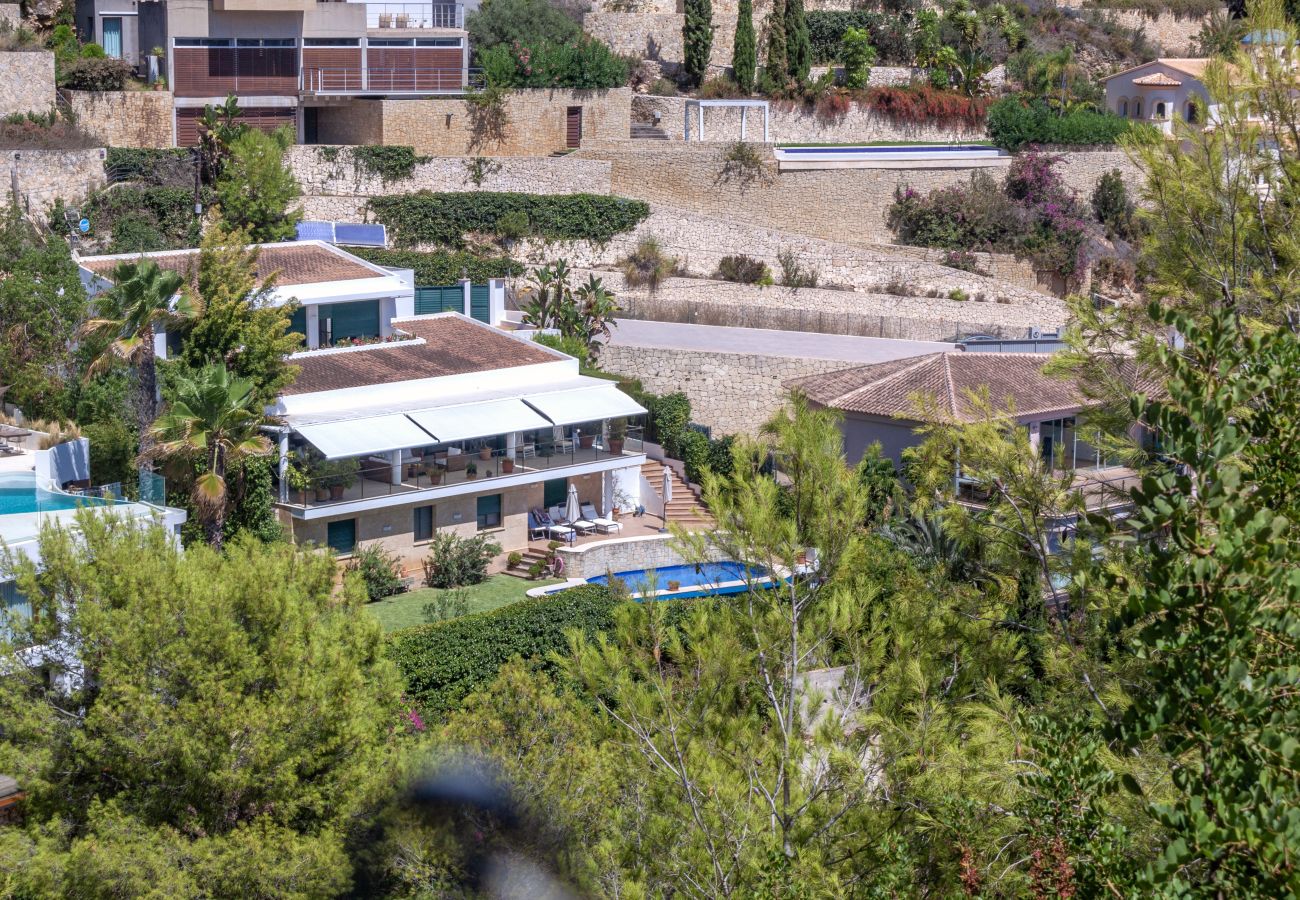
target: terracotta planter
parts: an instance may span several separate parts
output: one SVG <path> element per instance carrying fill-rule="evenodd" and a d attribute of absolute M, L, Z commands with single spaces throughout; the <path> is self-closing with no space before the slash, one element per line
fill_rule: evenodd
<path fill-rule="evenodd" d="M 314 492 L 316 501 L 323 501 L 329 498 L 329 489 L 322 487 L 315 487 Z"/>
<path fill-rule="evenodd" d="M 482 447 L 479 452 L 479 458 L 483 460 L 487 460 L 491 459 L 492 451 L 489 447 Z"/>
<path fill-rule="evenodd" d="M 508 474 L 513 472 L 515 467 L 514 461 L 509 458 L 504 458 L 501 463 L 501 467 L 503 474 Z"/>
<path fill-rule="evenodd" d="M 329 487 L 329 495 L 330 499 L 335 501 L 343 499 L 345 489 L 344 485 L 336 484 Z"/>
<path fill-rule="evenodd" d="M 610 454 L 615 455 L 621 455 L 624 451 L 625 440 L 621 438 L 610 438 L 608 441 L 608 446 Z"/>
<path fill-rule="evenodd" d="M 431 485 L 441 485 L 443 478 L 443 474 L 441 470 L 431 470 L 429 474 Z"/>
<path fill-rule="evenodd" d="M 308 492 L 305 488 L 297 492 L 299 497 L 299 505 L 303 506 L 307 505 L 307 500 Z"/>
<path fill-rule="evenodd" d="M 477 477 L 475 472 L 466 471 L 466 480 L 473 480 Z"/>
<path fill-rule="evenodd" d="M 595 434 L 591 435 L 581 435 L 579 438 L 579 445 L 581 449 L 590 449 L 594 446 Z"/>

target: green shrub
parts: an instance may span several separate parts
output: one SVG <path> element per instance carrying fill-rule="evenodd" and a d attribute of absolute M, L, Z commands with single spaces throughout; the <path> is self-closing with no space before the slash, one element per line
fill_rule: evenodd
<path fill-rule="evenodd" d="M 390 634 L 388 652 L 405 678 L 407 695 L 429 714 L 441 714 L 457 707 L 466 695 L 490 683 L 502 665 L 516 655 L 536 662 L 550 672 L 554 666 L 549 654 L 568 652 L 567 632 L 575 629 L 589 636 L 613 629 L 613 612 L 621 598 L 607 587 L 593 586 L 570 589 L 544 597 L 532 598 L 486 613 L 473 614 L 447 622 L 418 626 Z"/>
<path fill-rule="evenodd" d="M 378 265 L 413 269 L 416 284 L 422 286 L 452 285 L 463 277 L 478 285 L 495 278 L 508 278 L 523 275 L 526 270 L 524 265 L 507 256 L 484 256 L 468 251 L 417 251 L 353 247 L 348 251 Z"/>
<path fill-rule="evenodd" d="M 805 266 L 800 263 L 797 254 L 792 250 L 785 248 L 778 253 L 778 261 L 782 271 L 781 280 L 782 285 L 793 289 L 806 288 L 815 288 L 819 282 L 819 272 L 811 265 Z"/>
<path fill-rule="evenodd" d="M 500 217 L 495 224 L 494 230 L 498 237 L 507 242 L 517 241 L 527 236 L 530 232 L 530 225 L 527 214 L 522 210 L 513 210 Z"/>
<path fill-rule="evenodd" d="M 703 475 L 709 466 L 710 454 L 710 440 L 706 435 L 693 429 L 689 429 L 680 435 L 678 455 L 684 465 L 687 480 L 696 484 L 702 483 Z"/>
<path fill-rule="evenodd" d="M 535 342 L 549 348 L 574 357 L 583 362 L 587 360 L 589 353 L 588 348 L 581 338 L 572 335 L 568 336 L 557 334 L 549 334 L 537 333 L 532 337 Z"/>
<path fill-rule="evenodd" d="M 107 91 L 121 91 L 131 73 L 131 66 L 123 60 L 112 58 L 103 58 L 83 57 L 69 63 L 61 77 L 61 85 L 67 89 L 100 92 Z"/>
<path fill-rule="evenodd" d="M 733 448 L 735 440 L 735 435 L 727 435 L 722 438 L 710 441 L 708 456 L 708 466 L 716 475 L 724 477 L 732 475 L 735 468 L 735 460 L 733 454 Z"/>
<path fill-rule="evenodd" d="M 606 89 L 622 87 L 627 84 L 630 73 L 629 61 L 615 54 L 607 45 L 594 38 L 584 36 L 572 41 L 557 43 L 531 38 L 519 43 L 501 44 L 478 51 L 478 61 L 489 83 L 498 88 L 539 88 Z"/>
<path fill-rule="evenodd" d="M 745 284 L 772 284 L 772 273 L 766 264 L 760 260 L 746 255 L 741 254 L 724 256 L 720 259 L 716 275 L 718 279 Z"/>
<path fill-rule="evenodd" d="M 369 206 L 376 219 L 388 226 L 392 240 L 399 245 L 429 243 L 458 248 L 463 246 L 465 235 L 476 232 L 491 233 L 499 221 L 509 213 L 520 211 L 526 215 L 535 234 L 552 241 L 584 240 L 601 243 L 633 228 L 649 215 L 649 207 L 645 202 L 610 196 L 589 194 L 547 195 L 477 191 L 465 193 L 418 193 L 371 198 Z"/>
<path fill-rule="evenodd" d="M 168 185 L 192 188 L 194 168 L 189 148 L 134 148 L 112 147 L 106 150 L 104 165 L 105 172 L 110 173 L 113 181 L 145 182 L 154 185 Z"/>
<path fill-rule="evenodd" d="M 844 66 L 845 86 L 852 90 L 862 89 L 867 85 L 872 65 L 874 65 L 877 54 L 870 42 L 870 34 L 864 29 L 850 27 L 845 32 L 842 39 L 842 49 L 841 58 Z"/>
<path fill-rule="evenodd" d="M 814 64 L 843 63 L 844 36 L 851 28 L 866 31 L 870 44 L 877 52 L 881 64 L 911 66 L 915 55 L 907 17 L 863 10 L 843 11 L 812 10 L 805 13 Z"/>
<path fill-rule="evenodd" d="M 354 573 L 361 579 L 370 602 L 402 592 L 403 588 L 400 564 L 396 557 L 384 550 L 383 546 L 371 544 L 357 547 L 345 568 L 346 573 Z"/>
<path fill-rule="evenodd" d="M 993 104 L 987 112 L 987 125 L 989 136 L 998 147 L 1014 152 L 1029 144 L 1086 146 L 1115 144 L 1121 136 L 1134 127 L 1148 127 L 1110 113 L 1079 109 L 1061 116 L 1039 100 L 1028 104 L 1017 98 L 1006 98 Z"/>
<path fill-rule="evenodd" d="M 509 45 L 515 42 L 547 41 L 558 44 L 576 40 L 582 31 L 577 23 L 560 8 L 544 0 L 494 0 L 465 15 L 465 24 L 473 48 L 480 51 L 502 44 Z"/>
<path fill-rule="evenodd" d="M 622 261 L 622 271 L 627 287 L 646 287 L 651 293 L 655 292 L 663 281 L 675 272 L 677 265 L 676 260 L 663 252 L 657 239 L 651 236 L 641 239 L 634 251 Z"/>
<path fill-rule="evenodd" d="M 1136 235 L 1134 214 L 1135 206 L 1129 197 L 1121 173 L 1117 168 L 1102 174 L 1095 187 L 1091 197 L 1091 206 L 1097 221 L 1105 226 L 1108 237 L 1130 240 Z"/>
<path fill-rule="evenodd" d="M 416 155 L 412 147 L 396 145 L 364 145 L 350 148 L 354 164 L 359 171 L 379 177 L 382 183 L 386 184 L 410 178 L 418 164 L 428 161 L 429 157 Z"/>
<path fill-rule="evenodd" d="M 194 213 L 194 188 L 119 185 L 110 190 L 98 192 L 83 206 L 83 213 L 92 223 L 92 237 L 101 242 L 111 239 L 107 252 L 135 252 L 193 247 L 198 245 L 200 238 L 200 224 Z M 212 202 L 212 192 L 205 187 L 200 195 L 205 206 Z M 117 238 L 120 229 L 123 238 Z"/>
<path fill-rule="evenodd" d="M 122 419 L 89 423 L 83 427 L 83 433 L 89 440 L 89 463 L 97 484 L 110 484 L 116 482 L 126 485 L 131 484 L 136 474 L 136 459 L 138 447 L 135 432 Z"/>
<path fill-rule="evenodd" d="M 100 44 L 92 42 L 82 46 L 80 54 L 83 59 L 103 59 L 107 58 L 106 50 Z"/>
<path fill-rule="evenodd" d="M 486 579 L 488 563 L 501 551 L 500 546 L 481 534 L 466 539 L 452 532 L 439 532 L 434 536 L 428 557 L 423 561 L 424 579 L 426 586 L 436 588 L 451 588 L 480 583 Z"/>
<path fill-rule="evenodd" d="M 677 457 L 679 452 L 679 442 L 682 435 L 687 429 L 690 420 L 691 410 L 690 401 L 684 393 L 676 392 L 657 397 L 653 403 L 652 412 L 656 435 L 664 449 L 670 456 Z"/>

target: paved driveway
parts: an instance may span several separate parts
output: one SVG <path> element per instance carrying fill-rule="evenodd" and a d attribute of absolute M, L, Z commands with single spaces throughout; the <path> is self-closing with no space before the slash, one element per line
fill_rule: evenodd
<path fill-rule="evenodd" d="M 777 330 L 686 324 L 639 320 L 619 320 L 614 327 L 612 344 L 630 347 L 659 348 L 811 359 L 824 359 L 868 364 L 956 349 L 956 345 L 950 343 L 892 339 Z"/>

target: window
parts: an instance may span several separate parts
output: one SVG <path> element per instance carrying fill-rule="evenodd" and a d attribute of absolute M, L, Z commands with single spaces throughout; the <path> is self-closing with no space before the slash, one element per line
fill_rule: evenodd
<path fill-rule="evenodd" d="M 360 47 L 360 38 L 303 38 L 303 47 Z"/>
<path fill-rule="evenodd" d="M 502 494 L 478 496 L 477 501 L 477 523 L 478 531 L 500 527 L 501 521 Z"/>
<path fill-rule="evenodd" d="M 327 522 L 327 545 L 333 550 L 340 554 L 350 554 L 356 547 L 356 519 L 350 519 Z"/>
<path fill-rule="evenodd" d="M 119 59 L 123 57 L 123 20 L 121 16 L 104 17 L 102 28 L 102 45 L 106 56 Z"/>
<path fill-rule="evenodd" d="M 413 528 L 415 542 L 431 540 L 433 533 L 434 507 L 430 505 L 415 508 L 413 512 L 414 519 Z"/>
<path fill-rule="evenodd" d="M 1167 107 L 1165 102 L 1160 102 L 1155 105 L 1154 116 L 1157 120 L 1162 120 L 1166 118 Z"/>
<path fill-rule="evenodd" d="M 371 38 L 367 40 L 368 47 L 408 47 L 413 46 L 413 39 L 381 39 Z"/>
<path fill-rule="evenodd" d="M 417 39 L 415 43 L 419 47 L 433 47 L 458 48 L 462 46 L 461 38 L 427 38 L 425 39 Z M 370 43 L 374 44 L 374 40 Z"/>
<path fill-rule="evenodd" d="M 292 38 L 285 38 L 281 39 L 269 38 L 258 39 L 248 38 L 241 38 L 237 40 L 237 46 L 242 47 L 287 47 L 291 48 L 296 46 L 296 41 Z"/>
<path fill-rule="evenodd" d="M 1128 113 L 1128 99 L 1121 99 L 1119 102 L 1119 107 L 1118 112 L 1120 116 L 1127 117 Z"/>
<path fill-rule="evenodd" d="M 1194 124 L 1198 122 L 1198 114 L 1197 107 L 1194 101 L 1189 101 L 1187 104 L 1185 118 L 1188 123 Z"/>
<path fill-rule="evenodd" d="M 230 39 L 218 38 L 176 38 L 174 41 L 174 46 L 179 47 L 229 47 L 233 44 Z"/>
<path fill-rule="evenodd" d="M 1142 114 L 1142 103 L 1140 99 L 1134 101 L 1133 108 L 1133 118 L 1140 119 Z"/>

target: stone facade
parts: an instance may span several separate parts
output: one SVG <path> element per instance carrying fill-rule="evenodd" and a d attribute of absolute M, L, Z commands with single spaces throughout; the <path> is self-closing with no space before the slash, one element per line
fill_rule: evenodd
<path fill-rule="evenodd" d="M 462 157 L 429 159 L 416 165 L 411 177 L 387 183 L 357 165 L 350 148 L 328 148 L 312 146 L 293 146 L 285 157 L 306 196 L 364 197 L 422 191 L 451 192 L 478 190 L 546 194 L 588 193 L 607 194 L 611 192 L 610 165 L 607 161 L 564 157 L 509 157 L 486 161 L 481 184 L 475 185 L 472 176 L 473 161 Z"/>
<path fill-rule="evenodd" d="M 0 192 L 0 207 L 10 204 L 16 195 L 21 212 L 44 222 L 51 205 L 57 200 L 70 204 L 78 204 L 105 184 L 103 165 L 105 154 L 104 149 L 67 150 L 41 150 L 4 151 L 2 156 L 8 177 L 5 184 L 12 189 Z"/>
<path fill-rule="evenodd" d="M 652 393 L 684 392 L 691 401 L 692 421 L 711 427 L 720 434 L 740 433 L 754 434 L 785 401 L 786 393 L 783 383 L 787 379 L 849 368 L 862 362 L 777 357 L 751 354 L 707 353 L 691 350 L 619 346 L 615 343 L 601 351 L 601 368 L 608 372 L 637 379 Z"/>
<path fill-rule="evenodd" d="M 768 140 L 774 143 L 883 141 L 956 142 L 988 139 L 983 125 L 971 126 L 908 125 L 895 123 L 886 117 L 860 107 L 834 119 L 825 119 L 804 107 L 789 101 L 770 101 Z M 689 126 L 689 141 L 699 141 L 698 112 L 693 111 L 688 125 L 685 114 L 687 98 L 637 94 L 632 100 L 632 115 L 635 122 L 653 123 L 657 112 L 661 126 L 671 141 L 684 141 Z M 704 119 L 704 142 L 729 142 L 742 139 L 742 116 L 740 108 L 705 108 Z M 763 118 L 761 109 L 749 109 L 744 116 L 743 140 L 763 141 Z"/>
<path fill-rule="evenodd" d="M 689 562 L 679 550 L 677 540 L 671 535 L 644 535 L 620 539 L 616 538 L 580 546 L 559 548 L 557 552 L 565 564 L 564 576 L 573 579 L 585 579 L 610 573 L 675 566 Z M 659 590 L 666 589 L 666 584 L 659 584 Z M 631 590 L 636 591 L 636 585 L 628 585 Z M 717 554 L 711 553 L 711 558 L 717 558 Z"/>
<path fill-rule="evenodd" d="M 150 91 L 95 92 L 69 91 L 68 95 L 71 109 L 80 127 L 108 147 L 167 148 L 174 146 L 173 93 L 163 91 Z"/>
<path fill-rule="evenodd" d="M 29 52 L 0 52 L 0 118 L 12 115 L 29 113 L 46 114 L 54 108 L 56 103 L 54 57 L 53 52 L 41 50 Z"/>
<path fill-rule="evenodd" d="M 566 124 L 568 107 L 582 107 L 582 140 L 625 140 L 630 134 L 630 88 L 600 90 L 528 89 L 508 93 L 500 120 L 478 114 L 467 100 L 446 98 L 357 100 L 343 106 L 324 108 L 319 116 L 319 139 L 326 143 L 410 145 L 420 154 L 434 156 L 546 156 L 566 148 Z"/>
<path fill-rule="evenodd" d="M 1063 302 L 1046 297 L 1015 304 L 1000 304 L 988 299 L 951 300 L 946 297 L 903 296 L 807 288 L 793 290 L 778 286 L 765 287 L 691 278 L 669 278 L 653 293 L 627 287 L 619 272 L 591 271 L 618 295 L 622 318 L 914 340 L 953 341 L 976 333 L 1008 338 L 1026 338 L 1030 327 L 1057 328 L 1067 321 L 1068 309 Z M 587 277 L 588 269 L 577 272 L 579 279 Z"/>
<path fill-rule="evenodd" d="M 1153 17 L 1140 10 L 1106 8 L 1105 2 L 1095 3 L 1088 0 L 1055 0 L 1056 5 L 1063 8 L 1096 10 L 1117 24 L 1130 29 L 1141 29 L 1149 40 L 1160 47 L 1166 56 L 1192 56 L 1195 48 L 1195 37 L 1214 15 L 1180 17 L 1169 12 L 1162 12 Z M 1227 18 L 1228 11 L 1226 6 L 1217 11 L 1218 16 Z"/>

